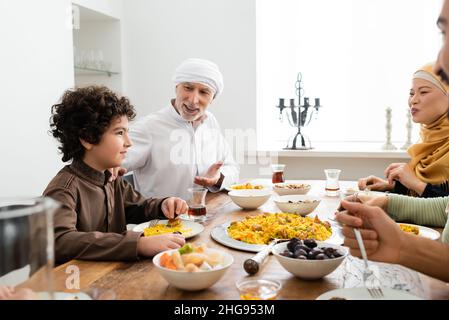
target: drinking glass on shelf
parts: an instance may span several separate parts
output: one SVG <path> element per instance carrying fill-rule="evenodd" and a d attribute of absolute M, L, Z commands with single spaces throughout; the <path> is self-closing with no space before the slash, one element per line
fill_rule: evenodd
<path fill-rule="evenodd" d="M 326 177 L 326 185 L 325 187 L 326 195 L 331 197 L 335 197 L 339 196 L 340 192 L 339 182 L 339 178 L 341 171 L 340 169 L 326 169 L 324 170 Z"/>
<path fill-rule="evenodd" d="M 283 164 L 273 164 L 271 165 L 272 171 L 272 183 L 281 183 L 285 182 L 284 175 L 285 165 Z"/>
<path fill-rule="evenodd" d="M 101 50 L 96 50 L 95 55 L 95 63 L 96 69 L 101 70 L 105 70 L 104 65 L 104 60 L 103 51 Z"/>
<path fill-rule="evenodd" d="M 108 61 L 104 61 L 103 64 L 104 70 L 107 71 L 112 71 L 112 63 Z"/>
<path fill-rule="evenodd" d="M 91 49 L 87 51 L 86 58 L 85 67 L 91 69 L 96 69 L 96 57 L 95 50 Z"/>

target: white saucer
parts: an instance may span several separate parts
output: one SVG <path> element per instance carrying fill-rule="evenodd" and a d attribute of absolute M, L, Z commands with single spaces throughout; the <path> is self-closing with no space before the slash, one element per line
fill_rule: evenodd
<path fill-rule="evenodd" d="M 395 290 L 387 288 L 382 288 L 383 296 L 381 299 L 375 299 L 371 297 L 371 296 L 366 288 L 343 288 L 329 291 L 319 296 L 316 300 L 422 300 L 422 298 L 413 295 L 407 292 L 403 291 Z"/>

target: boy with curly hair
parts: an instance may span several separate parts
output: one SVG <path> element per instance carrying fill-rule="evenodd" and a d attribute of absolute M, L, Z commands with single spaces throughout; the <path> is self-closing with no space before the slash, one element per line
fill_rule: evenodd
<path fill-rule="evenodd" d="M 108 168 L 120 166 L 124 160 L 127 150 L 132 144 L 128 135 L 128 121 L 135 117 L 135 111 L 127 98 L 118 96 L 105 87 L 91 86 L 65 91 L 60 103 L 52 106 L 51 133 L 60 143 L 59 149 L 62 154 L 62 162 L 72 162 L 59 171 L 46 188 L 43 194 L 58 201 L 63 205 L 54 215 L 55 243 L 55 257 L 58 264 L 73 259 L 98 260 L 136 260 L 140 257 L 152 256 L 161 251 L 181 247 L 185 242 L 184 236 L 176 234 L 166 234 L 143 238 L 141 233 L 126 230 L 126 223 L 140 223 L 156 218 L 172 218 L 187 211 L 186 201 L 178 198 L 146 199 L 134 190 L 131 185 L 121 178 L 111 181 Z"/>

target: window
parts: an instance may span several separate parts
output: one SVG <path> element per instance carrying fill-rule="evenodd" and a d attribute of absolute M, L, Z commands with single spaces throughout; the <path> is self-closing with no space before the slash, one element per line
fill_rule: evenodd
<path fill-rule="evenodd" d="M 283 122 L 279 122 L 279 109 L 275 108 L 281 98 L 285 98 L 287 106 L 291 97 L 298 103 L 295 93 L 295 83 L 298 71 L 302 73 L 304 96 L 310 98 L 310 104 L 314 104 L 314 98 L 319 97 L 323 107 L 305 130 L 312 142 L 347 141 L 374 141 L 381 142 L 385 140 L 385 107 L 392 107 L 392 137 L 397 146 L 406 140 L 407 103 L 412 74 L 424 64 L 435 60 L 442 41 L 436 23 L 443 1 L 413 0 L 278 0 L 257 0 L 257 67 L 258 135 L 259 147 L 274 145 L 281 146 L 296 130 L 288 125 L 284 110 Z M 414 124 L 412 142 L 418 139 L 419 125 Z"/>

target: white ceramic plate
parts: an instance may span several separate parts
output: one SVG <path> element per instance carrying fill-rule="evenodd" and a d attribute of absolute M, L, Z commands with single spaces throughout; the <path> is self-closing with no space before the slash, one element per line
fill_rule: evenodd
<path fill-rule="evenodd" d="M 198 223 L 191 221 L 186 221 L 182 220 L 183 228 L 190 229 L 192 230 L 187 234 L 183 234 L 186 239 L 189 238 L 196 236 L 204 230 L 204 226 L 199 223 Z M 145 228 L 149 226 L 150 221 L 138 225 L 133 228 L 132 230 L 136 232 L 143 232 Z M 159 224 L 165 224 L 169 221 L 167 220 L 159 220 Z"/>
<path fill-rule="evenodd" d="M 370 295 L 366 288 L 341 288 L 343 289 L 338 289 L 327 292 L 319 296 L 316 300 L 329 300 L 332 298 L 343 298 L 347 300 L 422 300 L 422 298 L 413 295 L 404 291 L 395 290 L 387 288 L 382 288 L 383 294 L 384 295 L 382 299 L 373 299 Z"/>
<path fill-rule="evenodd" d="M 348 197 L 352 195 L 356 192 L 363 195 L 363 194 L 367 194 L 367 195 L 379 197 L 380 196 L 384 196 L 389 193 L 388 192 L 374 191 L 365 192 L 365 191 L 356 189 L 352 191 L 356 191 L 354 192 L 348 192 L 348 188 L 342 190 L 342 193 L 344 197 Z"/>
<path fill-rule="evenodd" d="M 369 190 L 368 195 L 379 196 L 384 196 L 388 194 L 389 192 L 374 191 L 370 191 Z"/>
<path fill-rule="evenodd" d="M 397 223 L 400 224 L 401 224 L 409 226 L 418 227 L 419 229 L 419 236 L 431 239 L 432 240 L 438 240 L 440 237 L 440 233 L 437 231 L 430 228 L 418 225 L 413 224 L 401 223 Z"/>
<path fill-rule="evenodd" d="M 251 252 L 258 252 L 265 248 L 267 245 L 251 244 L 236 240 L 230 237 L 227 232 L 227 229 L 232 222 L 228 222 L 221 225 L 215 227 L 211 232 L 211 236 L 214 240 L 223 245 L 234 249 Z M 324 241 L 337 245 L 341 245 L 343 242 L 343 236 L 341 232 L 341 228 L 339 228 L 331 224 L 333 233 L 331 237 Z"/>
<path fill-rule="evenodd" d="M 92 298 L 87 294 L 82 292 L 74 293 L 58 292 L 54 292 L 54 299 L 57 300 L 92 300 Z M 39 301 L 40 300 L 50 300 L 50 296 L 49 292 L 39 292 L 37 293 Z"/>

